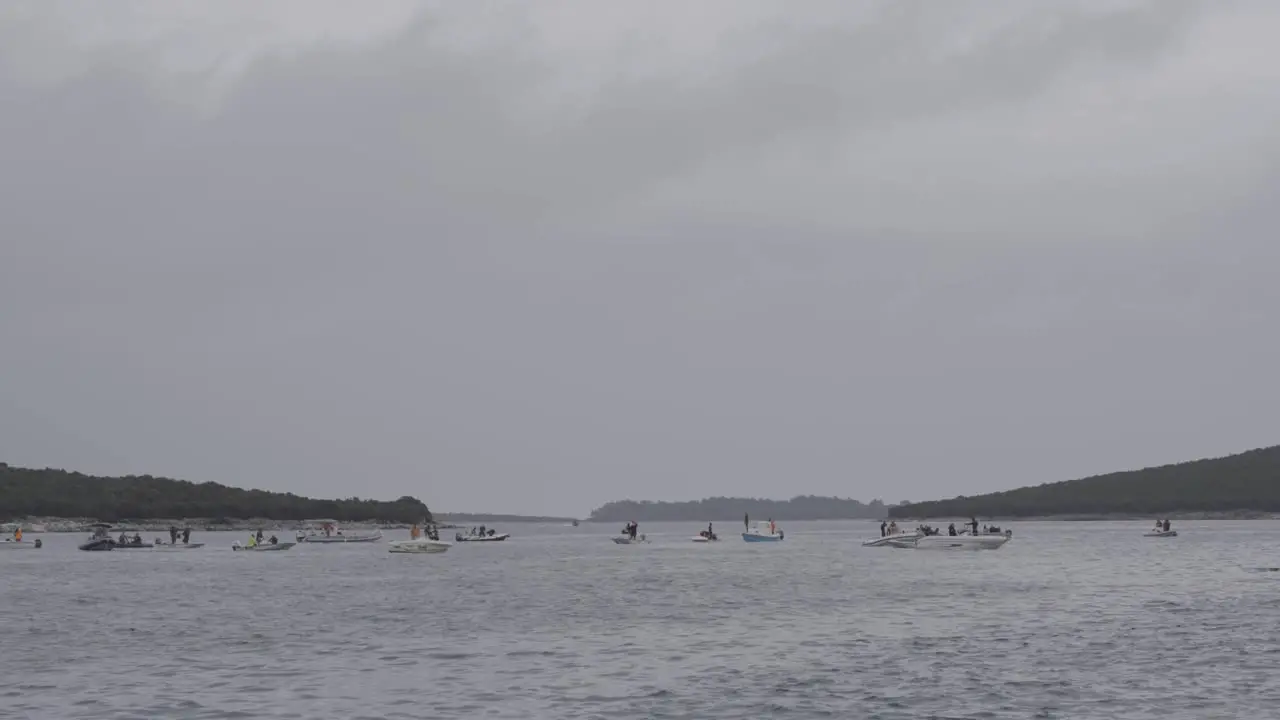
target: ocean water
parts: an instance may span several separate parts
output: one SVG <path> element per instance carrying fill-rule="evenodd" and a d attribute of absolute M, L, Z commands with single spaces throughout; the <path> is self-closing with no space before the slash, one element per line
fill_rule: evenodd
<path fill-rule="evenodd" d="M 718 526 L 724 541 L 703 545 L 689 543 L 695 524 L 641 524 L 650 545 L 615 546 L 612 526 L 510 525 L 514 537 L 506 543 L 463 545 L 433 556 L 390 555 L 385 545 L 300 546 L 284 553 L 232 553 L 228 545 L 240 535 L 197 533 L 205 548 L 184 553 L 76 551 L 77 535 L 45 535 L 43 550 L 0 552 L 0 717 L 32 720 L 119 719 L 628 718 L 1143 718 L 1182 719 L 1272 717 L 1280 702 L 1280 571 L 1280 522 L 1179 522 L 1177 539 L 1143 539 L 1146 523 L 1013 523 L 1014 540 L 996 552 L 933 552 L 859 547 L 879 526 L 868 522 L 787 523 L 783 544 L 746 544 L 735 535 L 741 526 Z"/>

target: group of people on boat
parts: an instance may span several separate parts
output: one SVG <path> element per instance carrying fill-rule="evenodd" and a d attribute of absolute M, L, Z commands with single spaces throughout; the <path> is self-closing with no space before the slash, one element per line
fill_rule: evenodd
<path fill-rule="evenodd" d="M 895 521 L 882 521 L 880 528 L 881 537 L 885 537 L 891 535 L 895 535 L 899 533 L 899 529 Z"/>
<path fill-rule="evenodd" d="M 259 528 L 256 533 L 251 535 L 248 543 L 248 547 L 255 547 L 264 543 L 264 532 Z M 274 545 L 278 544 L 278 539 L 273 533 L 265 542 Z"/>
<path fill-rule="evenodd" d="M 412 525 L 410 532 L 412 539 L 417 540 L 422 538 L 425 534 L 425 538 L 435 541 L 439 541 L 439 536 L 437 527 L 433 524 L 428 524 L 425 529 L 420 529 L 416 523 Z"/>
<path fill-rule="evenodd" d="M 189 544 L 191 531 L 187 527 L 180 532 L 175 525 L 169 528 L 170 544 L 174 545 L 178 544 L 178 540 L 180 536 L 182 544 Z"/>
<path fill-rule="evenodd" d="M 122 546 L 127 545 L 142 546 L 144 543 L 139 533 L 135 532 L 131 539 L 126 533 L 122 531 L 118 538 L 116 540 L 116 544 Z"/>
<path fill-rule="evenodd" d="M 1162 521 L 1158 519 L 1156 520 L 1155 525 L 1154 532 L 1169 532 L 1171 528 L 1171 523 L 1167 518 Z"/>
<path fill-rule="evenodd" d="M 626 524 L 621 535 L 628 536 L 632 541 L 636 540 L 638 531 L 638 523 L 631 521 Z"/>
<path fill-rule="evenodd" d="M 699 532 L 699 536 L 700 536 L 709 540 L 719 540 L 713 530 L 713 524 L 709 522 L 707 529 Z"/>

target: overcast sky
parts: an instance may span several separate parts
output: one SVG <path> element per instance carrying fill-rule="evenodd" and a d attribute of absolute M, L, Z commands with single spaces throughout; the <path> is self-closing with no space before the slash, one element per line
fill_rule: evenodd
<path fill-rule="evenodd" d="M 145 473 L 326 496 L 422 497 L 433 509 L 582 515 L 607 500 L 827 494 L 893 501 L 969 494 L 1244 450 L 1280 442 L 1280 132 L 1280 3 L 1270 0 L 919 0 L 463 2 L 10 1 L 0 5 L 0 461 L 102 474 Z"/>

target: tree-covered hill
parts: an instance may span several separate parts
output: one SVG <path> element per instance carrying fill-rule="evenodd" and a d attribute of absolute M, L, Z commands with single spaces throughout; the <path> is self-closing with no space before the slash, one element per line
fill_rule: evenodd
<path fill-rule="evenodd" d="M 89 517 L 111 522 L 122 520 L 204 518 L 299 520 L 325 518 L 346 522 L 370 520 L 407 523 L 430 519 L 430 510 L 421 500 L 407 496 L 388 502 L 363 499 L 326 500 L 307 498 L 292 494 L 240 489 L 211 482 L 199 483 L 150 476 L 98 477 L 56 469 L 31 469 L 12 467 L 0 462 L 0 520 L 28 517 Z"/>
<path fill-rule="evenodd" d="M 890 516 L 897 518 L 986 517 L 1013 517 L 1126 514 L 1143 515 L 1185 512 L 1280 511 L 1280 445 L 1223 457 L 1114 473 L 982 495 L 899 505 L 890 510 Z"/>
<path fill-rule="evenodd" d="M 592 521 L 620 522 L 635 521 L 686 521 L 697 522 L 741 520 L 745 514 L 759 520 L 806 520 L 876 518 L 883 518 L 887 507 L 879 499 L 867 504 L 855 500 L 832 497 L 798 496 L 789 500 L 782 500 L 718 497 L 686 502 L 618 501 L 608 503 L 592 512 L 590 517 Z"/>

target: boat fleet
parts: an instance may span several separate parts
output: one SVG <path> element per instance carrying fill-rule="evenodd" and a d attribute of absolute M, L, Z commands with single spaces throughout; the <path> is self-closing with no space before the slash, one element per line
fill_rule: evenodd
<path fill-rule="evenodd" d="M 992 550 L 1001 548 L 1012 540 L 1013 532 L 995 525 L 981 525 L 974 517 L 959 527 L 953 522 L 945 530 L 922 524 L 912 529 L 900 528 L 895 521 L 881 522 L 880 536 L 863 541 L 861 546 L 929 550 Z M 142 550 L 185 552 L 205 548 L 204 542 L 192 542 L 190 530 L 170 527 L 168 539 L 145 540 L 139 531 L 116 527 L 106 523 L 90 525 L 91 535 L 77 547 L 90 552 Z M 303 544 L 378 543 L 383 537 L 382 532 L 343 532 L 334 520 L 307 521 L 307 529 L 297 532 L 294 542 L 282 541 L 274 535 L 266 537 L 260 529 L 245 541 L 232 543 L 231 550 L 238 552 L 282 552 Z M 452 542 L 441 540 L 438 528 L 430 524 L 413 524 L 409 538 L 388 541 L 388 552 L 395 554 L 438 554 L 446 552 L 455 544 L 505 542 L 512 535 L 481 526 L 456 533 Z M 786 533 L 771 519 L 754 523 L 744 516 L 743 541 L 749 543 L 781 543 Z M 647 545 L 650 539 L 639 531 L 639 523 L 629 521 L 617 535 L 610 538 L 615 545 Z M 11 536 L 0 538 L 0 551 L 42 548 L 42 539 L 27 540 L 19 527 Z M 1175 538 L 1179 535 L 1166 518 L 1142 535 L 1152 538 Z M 700 544 L 718 543 L 721 538 L 709 522 L 707 527 L 692 537 L 692 542 Z"/>

